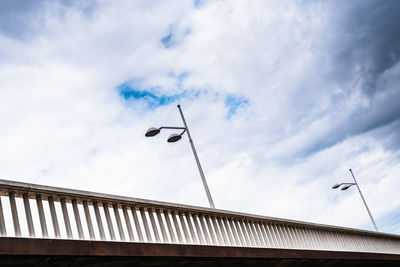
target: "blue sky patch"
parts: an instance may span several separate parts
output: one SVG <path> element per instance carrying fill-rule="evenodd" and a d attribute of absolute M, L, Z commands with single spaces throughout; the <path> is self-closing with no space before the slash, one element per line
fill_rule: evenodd
<path fill-rule="evenodd" d="M 178 45 L 184 41 L 187 36 L 191 34 L 191 29 L 189 28 L 182 28 L 177 24 L 172 24 L 168 26 L 168 27 L 166 35 L 163 36 L 160 40 L 160 42 L 164 48 L 170 48 L 174 46 Z"/>
<path fill-rule="evenodd" d="M 117 87 L 120 95 L 124 97 L 125 100 L 144 100 L 148 104 L 150 108 L 154 108 L 160 106 L 167 105 L 178 100 L 179 99 L 184 96 L 185 93 L 175 94 L 170 95 L 160 94 L 155 93 L 155 89 L 148 89 L 150 90 L 145 89 L 137 88 L 132 87 L 129 82 L 126 82 Z"/>
<path fill-rule="evenodd" d="M 140 81 L 127 81 L 116 87 L 119 93 L 125 100 L 144 101 L 148 106 L 148 107 L 153 109 L 162 106 L 175 102 L 184 97 L 189 98 L 198 98 L 200 94 L 200 91 L 191 91 L 185 90 L 180 93 L 174 94 L 164 94 L 156 92 L 160 89 L 156 87 L 152 88 L 144 88 L 140 85 Z"/>
<path fill-rule="evenodd" d="M 237 109 L 243 107 L 248 106 L 249 104 L 249 100 L 243 97 L 232 95 L 228 95 L 225 99 L 225 106 L 228 108 L 227 119 L 229 119 L 234 115 L 237 113 Z"/>
<path fill-rule="evenodd" d="M 198 8 L 202 5 L 202 1 L 200 0 L 194 0 L 194 5 L 197 9 Z"/>
<path fill-rule="evenodd" d="M 169 34 L 165 36 L 160 40 L 163 45 L 165 48 L 169 48 L 173 45 L 173 41 L 174 37 L 172 32 L 169 33 Z"/>

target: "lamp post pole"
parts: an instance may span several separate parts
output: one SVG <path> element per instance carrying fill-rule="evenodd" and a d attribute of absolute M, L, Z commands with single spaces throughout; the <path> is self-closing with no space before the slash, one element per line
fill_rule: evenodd
<path fill-rule="evenodd" d="M 178 108 L 186 130 L 189 140 L 196 162 L 202 181 L 208 200 L 210 207 L 215 208 L 213 200 L 211 196 L 207 182 L 198 157 L 193 141 L 191 137 L 190 132 L 185 119 L 181 108 L 180 105 L 177 105 Z"/>
<path fill-rule="evenodd" d="M 350 172 L 354 180 L 355 184 L 356 185 L 361 197 L 366 208 L 370 218 L 376 231 L 378 232 L 379 231 L 377 226 L 370 211 L 366 202 L 361 191 L 359 186 L 353 173 L 351 169 L 349 169 Z"/>

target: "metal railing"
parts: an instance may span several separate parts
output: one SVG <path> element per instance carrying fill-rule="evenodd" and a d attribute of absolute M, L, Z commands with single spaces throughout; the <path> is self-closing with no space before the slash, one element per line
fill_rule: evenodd
<path fill-rule="evenodd" d="M 316 250 L 345 251 L 400 254 L 400 236 L 388 234 L 287 220 L 207 208 L 154 201 L 76 190 L 24 183 L 4 180 L 0 180 L 0 236 L 6 236 L 42 238 L 121 241 L 132 242 L 148 242 L 205 245 Z M 38 230 L 40 226 L 40 235 Z"/>

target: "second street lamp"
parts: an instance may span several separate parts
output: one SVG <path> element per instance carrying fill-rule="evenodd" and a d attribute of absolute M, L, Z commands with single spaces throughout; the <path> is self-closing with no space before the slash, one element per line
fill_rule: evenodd
<path fill-rule="evenodd" d="M 148 129 L 146 132 L 145 136 L 148 137 L 152 137 L 158 134 L 159 134 L 162 129 L 166 129 L 183 130 L 180 134 L 175 133 L 169 136 L 168 140 L 166 141 L 170 143 L 172 142 L 176 142 L 180 140 L 185 132 L 187 133 L 189 140 L 195 159 L 196 163 L 198 167 L 199 171 L 206 194 L 211 208 L 215 208 L 214 203 L 205 178 L 197 153 L 195 149 L 194 144 L 192 139 L 185 119 L 182 111 L 180 105 L 177 105 L 184 125 L 184 127 L 176 127 L 164 126 L 157 128 L 153 127 Z"/>
<path fill-rule="evenodd" d="M 341 187 L 341 190 L 346 190 L 352 186 L 355 185 L 357 186 L 359 193 L 366 208 L 369 216 L 372 222 L 374 227 L 377 232 L 379 231 L 377 226 L 374 220 L 366 202 L 359 186 L 353 173 L 351 169 L 349 169 L 354 181 L 354 183 L 346 183 L 334 184 L 336 185 L 332 186 L 332 189 L 336 189 L 340 187 Z"/>

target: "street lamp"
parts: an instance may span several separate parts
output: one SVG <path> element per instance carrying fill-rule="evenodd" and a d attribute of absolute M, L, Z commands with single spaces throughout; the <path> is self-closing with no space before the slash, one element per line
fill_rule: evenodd
<path fill-rule="evenodd" d="M 170 143 L 179 141 L 184 133 L 187 132 L 187 133 L 192 150 L 197 164 L 202 181 L 209 203 L 210 207 L 215 208 L 214 203 L 209 190 L 200 162 L 195 149 L 194 144 L 192 139 L 182 111 L 180 105 L 177 105 L 184 125 L 184 127 L 174 127 L 164 126 L 157 128 L 153 127 L 148 129 L 146 132 L 145 136 L 148 137 L 152 137 L 158 134 L 159 134 L 162 129 L 166 129 L 183 130 L 180 134 L 175 133 L 169 136 L 168 140 L 166 141 Z"/>
<path fill-rule="evenodd" d="M 353 173 L 351 169 L 349 169 L 354 181 L 354 183 L 346 183 L 334 184 L 336 185 L 332 186 L 332 189 L 336 189 L 341 187 L 341 190 L 346 190 L 352 186 L 355 185 L 357 186 L 359 192 L 364 204 L 366 208 L 370 218 L 376 231 L 379 231 L 377 226 L 368 207 L 366 202 L 361 191 L 359 186 Z"/>

